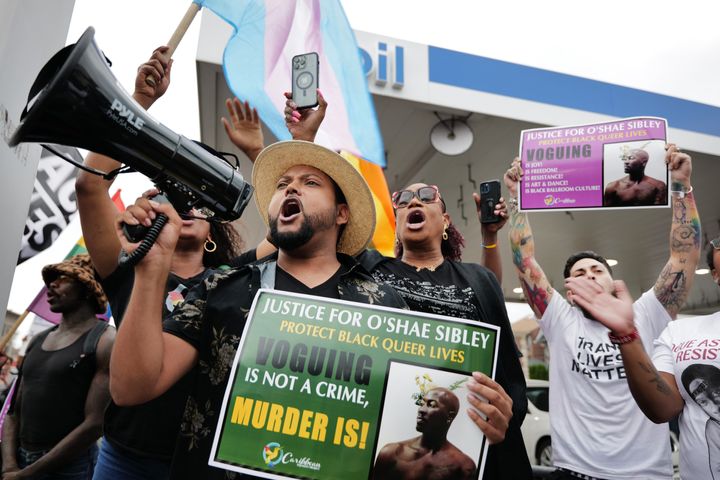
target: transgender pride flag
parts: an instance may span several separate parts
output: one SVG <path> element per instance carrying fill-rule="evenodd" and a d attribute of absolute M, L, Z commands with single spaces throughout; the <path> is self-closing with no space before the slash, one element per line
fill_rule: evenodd
<path fill-rule="evenodd" d="M 258 111 L 263 121 L 279 140 L 291 139 L 282 114 L 286 100 L 282 93 L 291 89 L 291 59 L 297 54 L 317 52 L 320 60 L 320 77 L 319 86 L 329 104 L 326 116 L 315 141 L 334 150 L 346 150 L 381 166 L 385 166 L 384 149 L 372 101 L 367 88 L 367 82 L 362 70 L 359 52 L 353 33 L 338 0 L 194 0 L 201 6 L 207 7 L 233 26 L 235 31 L 224 51 L 223 68 L 229 88 L 239 99 L 249 101 Z"/>

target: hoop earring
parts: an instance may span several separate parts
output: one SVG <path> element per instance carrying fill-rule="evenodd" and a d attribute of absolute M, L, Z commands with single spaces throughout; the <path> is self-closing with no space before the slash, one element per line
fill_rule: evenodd
<path fill-rule="evenodd" d="M 444 226 L 444 230 L 442 235 L 442 239 L 444 240 L 448 240 L 449 237 L 447 231 L 449 227 L 448 224 L 445 224 Z"/>
<path fill-rule="evenodd" d="M 205 252 L 211 253 L 215 251 L 216 251 L 217 247 L 216 243 L 211 239 L 209 238 L 205 240 L 203 248 Z"/>
<path fill-rule="evenodd" d="M 396 237 L 395 236 L 394 244 L 397 246 L 401 245 L 400 244 L 400 242 L 398 238 Z"/>

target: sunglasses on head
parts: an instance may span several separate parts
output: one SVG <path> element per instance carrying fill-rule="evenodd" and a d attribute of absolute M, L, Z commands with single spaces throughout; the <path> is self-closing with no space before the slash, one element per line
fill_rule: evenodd
<path fill-rule="evenodd" d="M 394 192 L 391 197 L 393 205 L 396 209 L 407 207 L 414 197 L 416 197 L 423 203 L 428 204 L 435 203 L 441 200 L 439 192 L 437 187 L 433 185 L 421 187 L 416 191 L 404 190 Z"/>
<path fill-rule="evenodd" d="M 208 221 L 209 222 L 216 221 L 214 217 L 215 213 L 213 211 L 206 207 L 197 208 L 193 207 L 190 211 L 184 213 L 180 213 L 180 217 L 183 219 L 191 219 Z"/>

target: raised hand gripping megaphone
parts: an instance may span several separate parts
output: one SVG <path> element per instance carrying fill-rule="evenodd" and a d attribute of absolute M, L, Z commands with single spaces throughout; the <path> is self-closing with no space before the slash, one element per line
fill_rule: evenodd
<path fill-rule="evenodd" d="M 154 119 L 122 89 L 109 68 L 106 60 L 93 38 L 95 29 L 88 27 L 76 44 L 63 48 L 43 67 L 31 89 L 27 105 L 21 117 L 21 122 L 8 143 L 12 147 L 23 142 L 59 144 L 83 148 L 111 157 L 146 175 L 160 189 L 179 212 L 185 212 L 193 208 L 207 208 L 213 212 L 214 218 L 229 221 L 239 218 L 250 200 L 253 190 L 235 167 L 186 138 L 174 132 Z"/>

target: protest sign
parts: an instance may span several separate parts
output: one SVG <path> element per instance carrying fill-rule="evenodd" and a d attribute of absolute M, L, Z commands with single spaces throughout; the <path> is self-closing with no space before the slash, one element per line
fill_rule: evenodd
<path fill-rule="evenodd" d="M 667 125 L 666 119 L 651 117 L 635 117 L 616 121 L 593 124 L 525 130 L 521 132 L 520 153 L 523 176 L 519 193 L 519 207 L 521 211 L 542 210 L 566 210 L 612 208 L 638 208 L 669 207 L 668 172 L 664 161 Z"/>
<path fill-rule="evenodd" d="M 494 377 L 500 328 L 492 325 L 402 310 L 269 290 L 260 290 L 255 299 L 233 364 L 210 457 L 213 466 L 266 478 L 368 479 L 382 446 L 428 434 L 430 398 L 444 388 L 442 395 L 457 398 L 459 407 L 447 433 L 447 440 L 472 462 L 474 477 L 481 478 L 488 443 L 467 412 L 469 408 L 467 382 L 472 371 L 479 371 Z"/>

